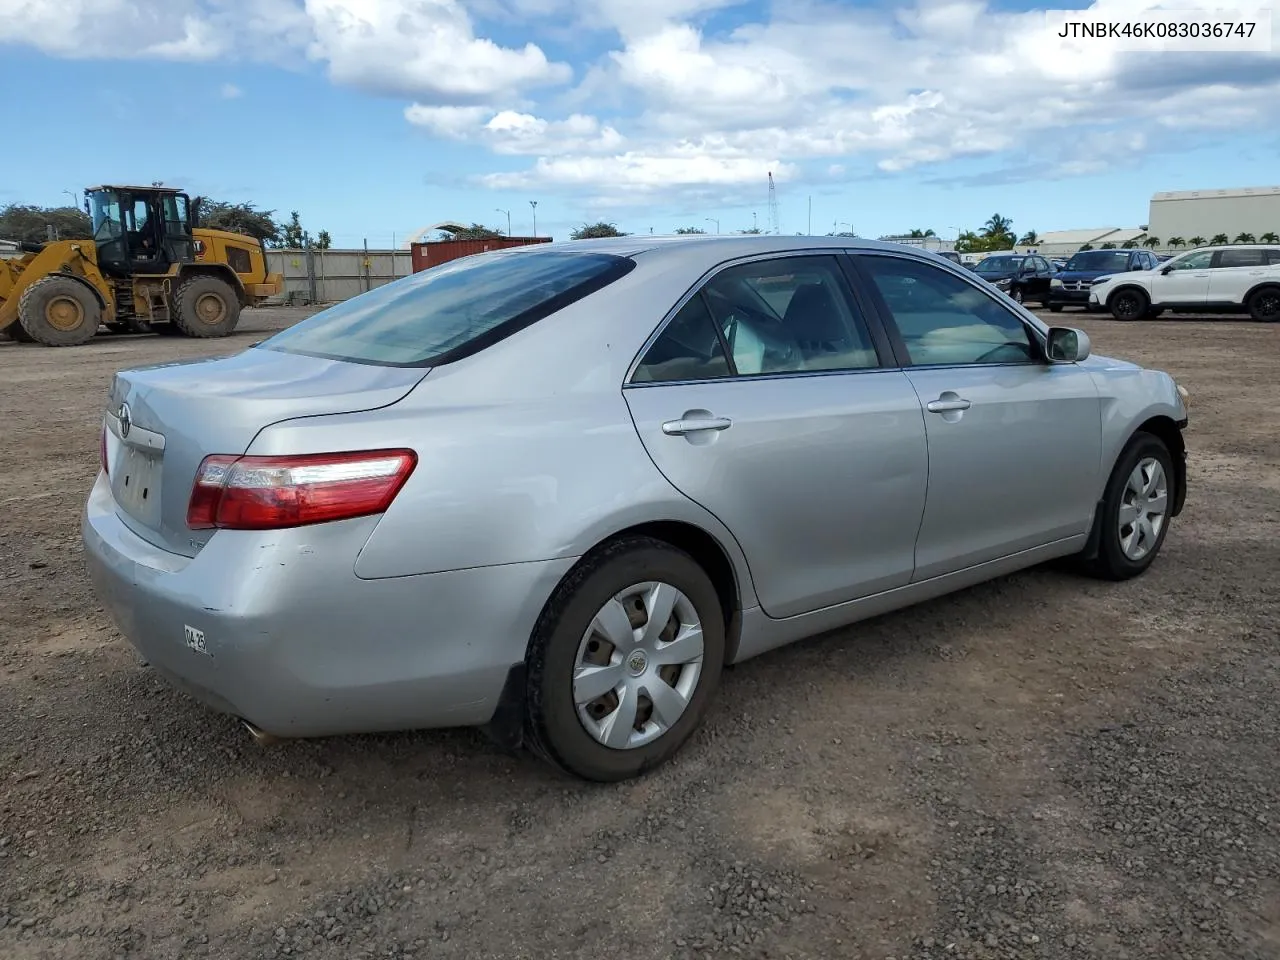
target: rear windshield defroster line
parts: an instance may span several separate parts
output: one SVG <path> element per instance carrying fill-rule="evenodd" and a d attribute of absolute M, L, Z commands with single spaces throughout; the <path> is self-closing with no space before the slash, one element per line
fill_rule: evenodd
<path fill-rule="evenodd" d="M 399 367 L 439 366 L 470 356 L 628 275 L 637 264 L 630 258 L 598 253 L 515 251 L 463 258 L 398 280 L 333 306 L 255 345 L 259 348 L 335 360 Z"/>

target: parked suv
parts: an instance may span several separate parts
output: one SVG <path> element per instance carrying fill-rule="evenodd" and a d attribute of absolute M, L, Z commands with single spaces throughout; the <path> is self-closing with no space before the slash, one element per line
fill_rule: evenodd
<path fill-rule="evenodd" d="M 1089 294 L 1094 281 L 1103 276 L 1137 271 L 1154 270 L 1159 264 L 1156 255 L 1147 250 L 1129 249 L 1096 249 L 1078 252 L 1069 259 L 1064 269 L 1050 281 L 1048 306 L 1051 311 L 1059 312 L 1067 305 L 1089 309 Z"/>
<path fill-rule="evenodd" d="M 1046 258 L 1038 255 L 994 255 L 985 258 L 974 268 L 974 272 L 1019 303 L 1029 300 L 1037 301 L 1043 304 L 1048 302 L 1050 283 L 1056 272 Z"/>
<path fill-rule="evenodd" d="M 1255 321 L 1280 322 L 1280 245 L 1231 245 L 1200 248 L 1177 256 L 1149 271 L 1103 276 L 1092 285 L 1089 295 L 1091 307 L 1108 309 L 1117 320 L 1128 320 L 1157 316 L 1165 310 L 1181 313 L 1249 313 Z"/>

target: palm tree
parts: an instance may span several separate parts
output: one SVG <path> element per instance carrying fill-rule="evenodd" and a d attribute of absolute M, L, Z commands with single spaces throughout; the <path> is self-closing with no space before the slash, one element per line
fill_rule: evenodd
<path fill-rule="evenodd" d="M 1108 250 L 1109 249 L 1115 249 L 1116 247 L 1115 243 L 1111 242 L 1105 242 L 1101 245 L 1100 249 Z"/>
<path fill-rule="evenodd" d="M 1213 245 L 1224 245 L 1228 243 L 1228 236 L 1224 233 L 1219 233 L 1214 235 L 1210 242 Z"/>
<path fill-rule="evenodd" d="M 1124 241 L 1121 245 L 1121 249 L 1132 249 L 1138 246 L 1137 240 L 1132 239 Z"/>
<path fill-rule="evenodd" d="M 1085 243 L 1079 248 L 1078 252 L 1088 251 L 1095 249 L 1091 243 Z"/>
<path fill-rule="evenodd" d="M 1280 235 L 1272 231 L 1268 231 L 1259 238 L 1259 242 L 1269 244 L 1280 243 Z"/>
<path fill-rule="evenodd" d="M 1161 244 L 1160 238 L 1153 236 L 1149 236 L 1143 241 L 1143 245 L 1149 249 L 1157 249 Z"/>
<path fill-rule="evenodd" d="M 1013 221 L 997 213 L 992 215 L 984 225 L 983 230 L 984 235 L 990 238 L 1009 238 L 1010 244 L 1016 239 L 1011 229 Z"/>
<path fill-rule="evenodd" d="M 936 236 L 935 231 L 931 228 L 919 229 L 921 228 L 912 228 L 907 235 L 910 238 L 917 238 L 922 239 Z"/>
<path fill-rule="evenodd" d="M 1256 242 L 1254 235 L 1246 232 L 1242 232 L 1238 234 L 1233 242 L 1240 244 L 1251 244 Z"/>
<path fill-rule="evenodd" d="M 1204 238 L 1200 236 L 1196 236 L 1191 238 L 1188 242 L 1190 246 L 1195 247 L 1203 246 L 1206 242 Z"/>
<path fill-rule="evenodd" d="M 1018 242 L 1019 244 L 1031 246 L 1038 245 L 1040 242 L 1037 232 L 1034 230 L 1029 230 Z"/>
<path fill-rule="evenodd" d="M 1168 239 L 1168 247 L 1176 249 L 1185 245 L 1186 241 L 1181 236 L 1175 236 Z"/>

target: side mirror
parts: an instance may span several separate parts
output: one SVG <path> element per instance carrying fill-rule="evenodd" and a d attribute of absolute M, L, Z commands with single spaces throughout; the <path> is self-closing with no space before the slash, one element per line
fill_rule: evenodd
<path fill-rule="evenodd" d="M 1167 275 L 1174 270 L 1172 266 L 1167 265 L 1162 267 L 1161 267 L 1159 272 L 1163 275 Z"/>
<path fill-rule="evenodd" d="M 1046 351 L 1050 363 L 1074 363 L 1087 359 L 1091 351 L 1091 341 L 1084 331 L 1074 328 L 1060 327 L 1050 327 L 1046 339 Z"/>

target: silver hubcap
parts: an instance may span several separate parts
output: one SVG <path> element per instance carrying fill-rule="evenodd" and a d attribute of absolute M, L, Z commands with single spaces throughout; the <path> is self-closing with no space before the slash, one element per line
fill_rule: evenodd
<path fill-rule="evenodd" d="M 1123 492 L 1119 513 L 1118 528 L 1121 547 L 1126 557 L 1133 561 L 1141 560 L 1154 549 L 1167 516 L 1167 478 L 1161 463 L 1153 458 L 1145 458 L 1131 472 Z"/>
<path fill-rule="evenodd" d="M 615 595 L 594 617 L 579 646 L 573 677 L 573 697 L 582 726 L 600 743 L 613 749 L 633 749 L 654 741 L 672 727 L 684 713 L 698 685 L 702 669 L 704 645 L 702 627 L 692 602 L 677 588 L 661 582 L 636 583 Z"/>

